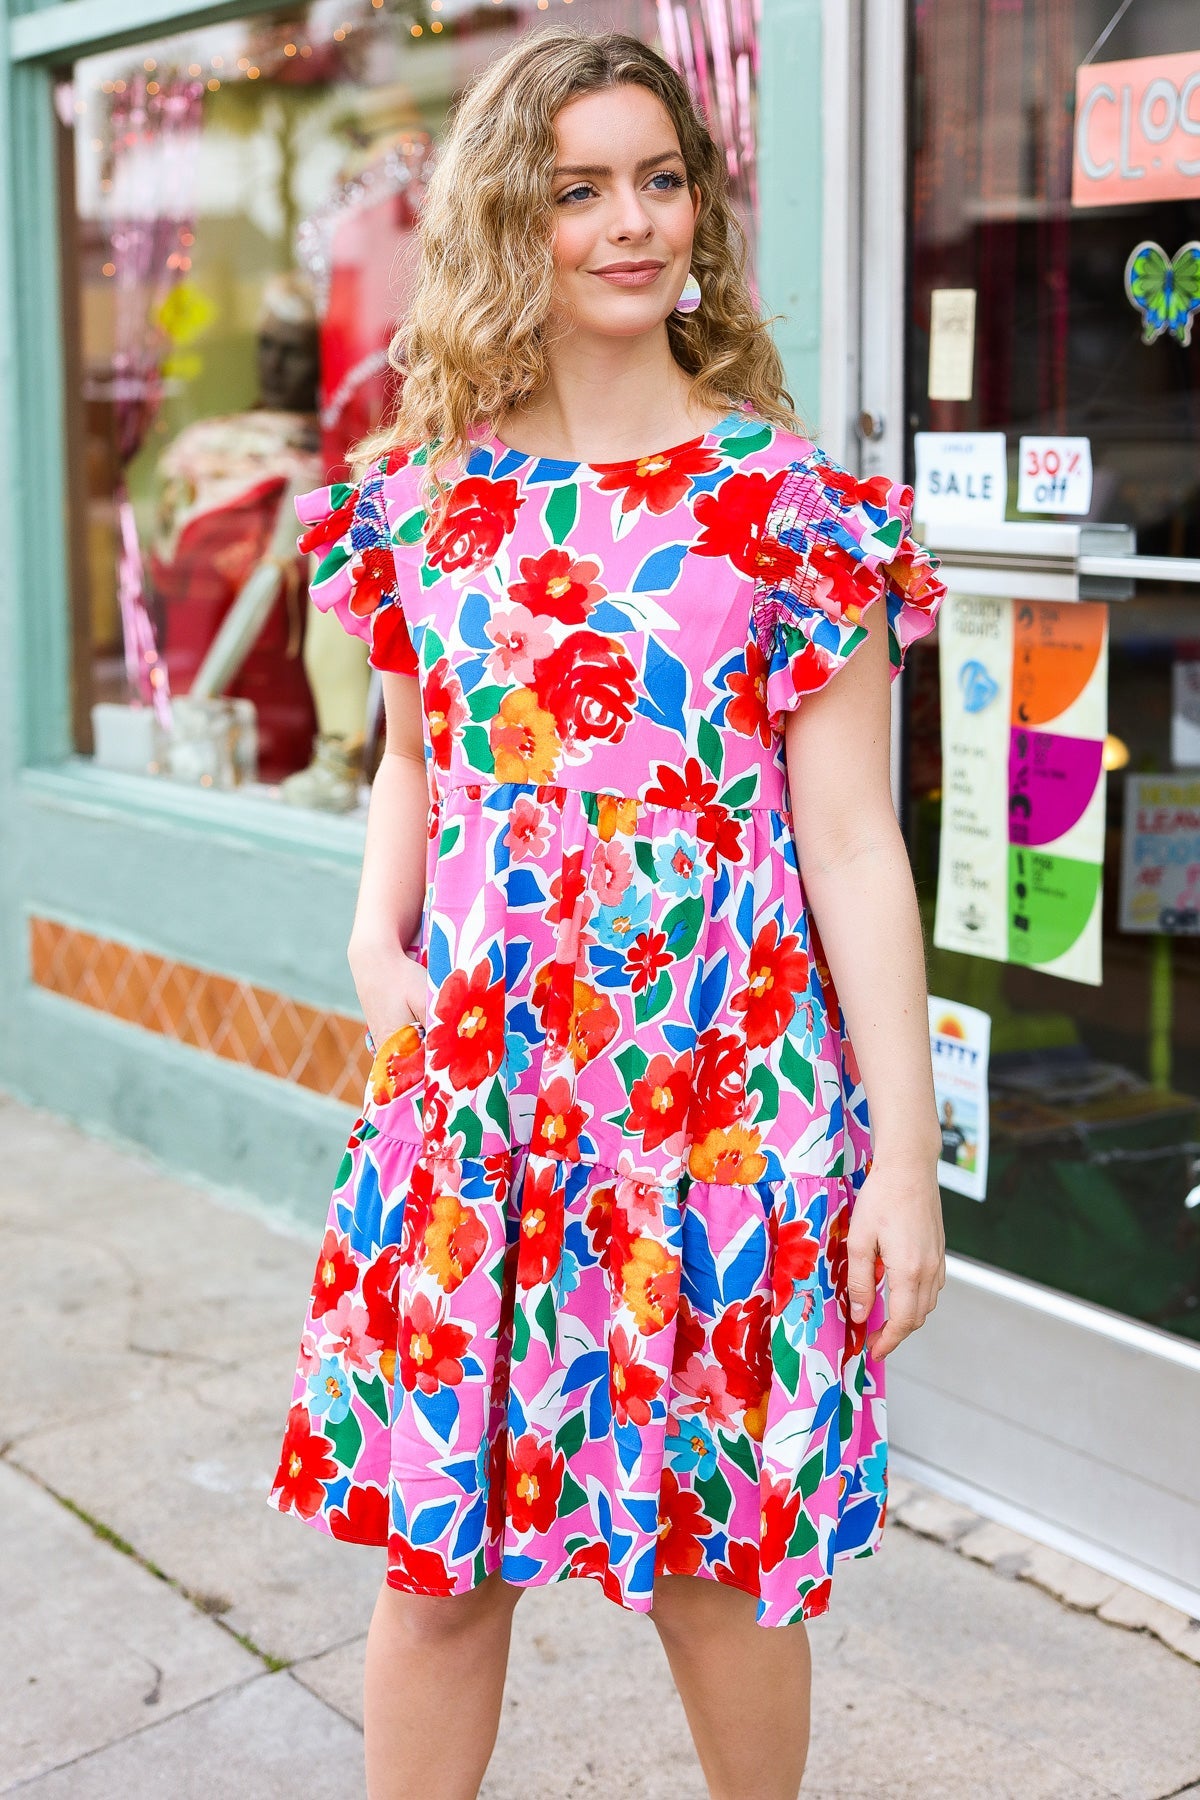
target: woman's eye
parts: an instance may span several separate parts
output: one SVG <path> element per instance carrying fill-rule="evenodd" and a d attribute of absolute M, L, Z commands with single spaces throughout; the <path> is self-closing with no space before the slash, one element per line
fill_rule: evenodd
<path fill-rule="evenodd" d="M 560 194 L 558 198 L 560 203 L 578 196 L 588 197 L 593 190 L 586 184 L 580 184 Z"/>
<path fill-rule="evenodd" d="M 667 186 L 658 190 L 663 192 L 680 188 L 684 185 L 683 177 L 675 171 L 664 170 L 658 172 L 651 178 L 651 182 L 666 182 Z"/>

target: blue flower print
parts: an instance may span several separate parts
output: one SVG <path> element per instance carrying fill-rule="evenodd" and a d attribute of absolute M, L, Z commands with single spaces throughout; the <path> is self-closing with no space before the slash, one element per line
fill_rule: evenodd
<path fill-rule="evenodd" d="M 345 1377 L 345 1366 L 335 1358 L 327 1357 L 322 1360 L 319 1370 L 308 1379 L 309 1409 L 315 1414 L 323 1416 L 328 1424 L 337 1424 L 345 1418 L 350 1408 L 352 1395 Z"/>
<path fill-rule="evenodd" d="M 656 846 L 654 852 L 654 864 L 657 878 L 667 892 L 683 897 L 693 897 L 701 894 L 706 866 L 696 839 L 677 829 L 667 841 Z"/>

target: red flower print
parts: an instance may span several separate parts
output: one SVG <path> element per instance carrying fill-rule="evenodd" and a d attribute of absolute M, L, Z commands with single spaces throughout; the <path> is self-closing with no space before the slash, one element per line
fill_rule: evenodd
<path fill-rule="evenodd" d="M 434 1307 L 424 1293 L 417 1293 L 399 1322 L 400 1375 L 404 1388 L 410 1392 L 419 1387 L 425 1394 L 435 1394 L 440 1386 L 456 1386 L 462 1382 L 464 1372 L 461 1358 L 471 1342 L 469 1332 L 448 1319 L 442 1306 Z"/>
<path fill-rule="evenodd" d="M 443 770 L 449 770 L 452 745 L 456 734 L 469 717 L 458 679 L 453 675 L 447 658 L 441 657 L 425 676 L 423 701 L 434 763 Z"/>
<path fill-rule="evenodd" d="M 436 529 L 427 536 L 426 562 L 446 574 L 456 571 L 479 569 L 493 557 L 504 537 L 514 529 L 517 510 L 526 502 L 518 494 L 518 483 L 512 478 L 496 481 L 480 476 L 467 476 L 455 483 L 446 501 L 445 510 Z"/>
<path fill-rule="evenodd" d="M 780 469 L 769 476 L 760 471 L 731 474 L 716 491 L 699 494 L 692 510 L 702 529 L 699 539 L 690 546 L 697 555 L 726 557 L 743 574 L 780 583 L 796 572 L 801 562 L 800 555 L 766 534 L 767 516 L 788 471 Z"/>
<path fill-rule="evenodd" d="M 831 1579 L 827 1577 L 817 1583 L 804 1594 L 802 1601 L 802 1618 L 808 1619 L 822 1615 L 829 1609 L 831 1590 Z"/>
<path fill-rule="evenodd" d="M 760 1593 L 760 1559 L 758 1545 L 748 1540 L 730 1540 L 727 1546 L 725 1562 L 714 1565 L 714 1573 L 717 1579 L 727 1585 L 737 1587 L 756 1595 Z"/>
<path fill-rule="evenodd" d="M 553 638 L 545 626 L 526 607 L 495 608 L 485 626 L 485 633 L 495 646 L 486 659 L 488 670 L 493 680 L 501 684 L 512 682 L 524 685 L 531 681 L 536 660 L 548 654 L 553 647 Z"/>
<path fill-rule="evenodd" d="M 328 1311 L 336 1307 L 342 1296 L 356 1287 L 359 1276 L 359 1267 L 350 1250 L 348 1239 L 329 1229 L 325 1233 L 317 1265 L 311 1296 L 313 1318 L 321 1318 Z"/>
<path fill-rule="evenodd" d="M 358 565 L 353 572 L 349 607 L 352 614 L 368 618 L 380 605 L 385 595 L 395 590 L 396 583 L 395 566 L 392 551 L 390 546 L 367 547 L 361 554 Z"/>
<path fill-rule="evenodd" d="M 290 1408 L 279 1465 L 273 1486 L 280 1491 L 281 1510 L 293 1510 L 309 1520 L 316 1514 L 325 1498 L 324 1483 L 339 1476 L 338 1466 L 330 1455 L 332 1446 L 328 1438 L 312 1430 L 311 1421 L 303 1405 L 299 1401 Z"/>
<path fill-rule="evenodd" d="M 631 1422 L 640 1428 L 648 1425 L 651 1418 L 651 1402 L 659 1395 L 663 1382 L 663 1377 L 636 1355 L 636 1340 L 631 1341 L 623 1327 L 617 1326 L 611 1333 L 609 1345 L 609 1392 L 614 1415 L 618 1426 Z"/>
<path fill-rule="evenodd" d="M 692 1109 L 689 1121 L 689 1134 L 694 1138 L 703 1139 L 711 1129 L 730 1126 L 743 1116 L 746 1104 L 746 1048 L 735 1034 L 722 1032 L 719 1027 L 709 1027 L 700 1033 L 695 1045 L 692 1078 Z"/>
<path fill-rule="evenodd" d="M 514 1530 L 520 1534 L 531 1530 L 543 1535 L 553 1527 L 566 1469 L 565 1456 L 555 1452 L 548 1441 L 540 1442 L 534 1434 L 527 1434 L 513 1442 L 510 1435 L 507 1460 L 507 1490 L 509 1514 Z"/>
<path fill-rule="evenodd" d="M 594 1257 L 601 1262 L 608 1262 L 612 1231 L 614 1188 L 611 1184 L 591 1189 L 588 1211 L 585 1216 L 584 1225 Z"/>
<path fill-rule="evenodd" d="M 766 701 L 767 663 L 756 640 L 752 639 L 746 645 L 746 666 L 744 672 L 732 671 L 727 678 L 727 686 L 732 696 L 725 714 L 725 722 L 731 729 L 748 738 L 756 738 L 765 747 L 770 747 L 772 740 Z"/>
<path fill-rule="evenodd" d="M 571 633 L 552 653 L 536 662 L 531 685 L 542 709 L 552 715 L 563 743 L 597 740 L 619 743 L 634 712 L 637 670 L 616 639 L 582 628 Z"/>
<path fill-rule="evenodd" d="M 432 1274 L 446 1294 L 454 1292 L 474 1269 L 487 1249 L 488 1235 L 484 1222 L 470 1206 L 464 1206 L 455 1194 L 443 1194 L 433 1203 L 430 1220 L 425 1229 L 423 1267 Z"/>
<path fill-rule="evenodd" d="M 454 1591 L 454 1579 L 440 1554 L 432 1549 L 414 1546 L 405 1538 L 397 1534 L 390 1537 L 388 1547 L 388 1585 L 401 1591 L 437 1597 L 449 1597 Z"/>
<path fill-rule="evenodd" d="M 550 833 L 549 823 L 545 810 L 525 795 L 518 795 L 514 802 L 508 825 L 508 844 L 511 857 L 515 861 L 538 858 L 548 846 Z"/>
<path fill-rule="evenodd" d="M 575 1101 L 571 1084 L 565 1076 L 555 1076 L 543 1088 L 538 1097 L 532 1131 L 531 1146 L 537 1153 L 559 1159 L 577 1162 L 580 1156 L 579 1136 L 588 1116 L 584 1108 Z"/>
<path fill-rule="evenodd" d="M 435 1067 L 445 1067 L 454 1088 L 475 1088 L 499 1070 L 504 1056 L 504 985 L 502 979 L 492 980 L 490 962 L 486 956 L 479 960 L 469 977 L 457 969 L 450 972 L 439 988 L 434 1008 L 439 1022 L 427 1031 L 426 1050 Z"/>
<path fill-rule="evenodd" d="M 702 1413 L 713 1424 L 729 1423 L 739 1409 L 736 1397 L 729 1393 L 726 1374 L 720 1365 L 703 1363 L 699 1355 L 694 1355 L 682 1366 L 677 1355 L 673 1375 L 674 1385 L 678 1395 L 687 1397 L 687 1404 L 680 1404 L 678 1410 L 681 1414 Z"/>
<path fill-rule="evenodd" d="M 541 706 L 530 687 L 509 689 L 488 727 L 496 779 L 503 782 L 544 783 L 556 772 L 561 746 L 554 716 Z"/>
<path fill-rule="evenodd" d="M 819 1253 L 819 1245 L 810 1225 L 806 1219 L 792 1220 L 779 1225 L 776 1214 L 772 1212 L 769 1223 L 769 1232 L 773 1253 L 772 1278 L 772 1303 L 774 1316 L 780 1316 L 794 1299 L 796 1286 L 806 1284 L 815 1269 Z"/>
<path fill-rule="evenodd" d="M 745 1428 L 754 1440 L 761 1443 L 765 1427 L 772 1372 L 770 1345 L 770 1303 L 764 1294 L 754 1294 L 744 1301 L 735 1303 L 726 1308 L 713 1331 L 712 1348 L 726 1375 L 728 1390 L 743 1404 Z"/>
<path fill-rule="evenodd" d="M 761 1565 L 764 1573 L 774 1569 L 783 1559 L 799 1518 L 802 1501 L 800 1492 L 790 1493 L 786 1478 L 776 1481 L 764 1480 L 765 1491 L 761 1509 L 760 1541 Z"/>
<path fill-rule="evenodd" d="M 583 863 L 583 849 L 572 851 L 563 857 L 559 870 L 550 882 L 551 904 L 544 914 L 546 922 L 561 927 L 556 936 L 561 942 L 564 938 L 564 927 L 575 921 L 578 904 L 584 894 L 586 885 Z"/>
<path fill-rule="evenodd" d="M 570 550 L 556 546 L 537 557 L 521 557 L 519 565 L 522 580 L 509 585 L 509 596 L 532 614 L 552 617 L 569 624 L 582 623 L 595 605 L 607 591 L 596 579 L 600 572 L 599 562 L 576 558 Z"/>
<path fill-rule="evenodd" d="M 851 1215 L 851 1207 L 844 1204 L 829 1222 L 826 1243 L 826 1252 L 838 1310 L 845 1326 L 845 1340 L 842 1357 L 842 1368 L 864 1348 L 870 1318 L 855 1322 L 851 1316 L 848 1289 L 848 1260 L 847 1237 Z M 883 1273 L 877 1257 L 876 1277 L 878 1282 Z"/>
<path fill-rule="evenodd" d="M 597 485 L 600 491 L 624 492 L 621 511 L 627 514 L 643 504 L 650 513 L 663 515 L 687 494 L 692 476 L 711 472 L 720 465 L 719 453 L 704 446 L 702 435 L 669 450 L 646 458 L 610 463 L 595 463 L 588 465 L 602 477 Z"/>
<path fill-rule="evenodd" d="M 364 1271 L 361 1286 L 361 1296 L 367 1311 L 369 1336 L 384 1346 L 383 1357 L 391 1356 L 394 1364 L 394 1352 L 390 1347 L 396 1343 L 397 1321 L 397 1289 L 400 1260 L 400 1247 L 393 1244 L 383 1247 Z M 391 1380 L 395 1367 L 386 1370 L 386 1379 Z"/>
<path fill-rule="evenodd" d="M 551 1279 L 558 1267 L 561 1257 L 565 1219 L 563 1189 L 556 1181 L 556 1167 L 552 1164 L 538 1169 L 536 1176 L 527 1171 L 522 1188 L 517 1281 L 521 1288 L 528 1289 Z"/>
<path fill-rule="evenodd" d="M 673 1370 L 684 1368 L 694 1357 L 699 1357 L 704 1349 L 706 1340 L 704 1327 L 685 1295 L 680 1297 L 673 1352 Z"/>
<path fill-rule="evenodd" d="M 488 1532 L 495 1542 L 503 1531 L 506 1511 L 507 1463 L 508 1434 L 501 1428 L 493 1437 L 488 1449 L 487 1469 L 486 1523 Z"/>
<path fill-rule="evenodd" d="M 701 1500 L 694 1492 L 681 1487 L 673 1471 L 668 1468 L 663 1472 L 659 1504 L 658 1543 L 655 1562 L 656 1573 L 695 1575 L 703 1559 L 701 1538 L 710 1535 L 712 1527 L 705 1518 Z"/>
<path fill-rule="evenodd" d="M 771 919 L 756 935 L 751 951 L 747 985 L 731 997 L 731 1009 L 745 1014 L 747 1044 L 754 1048 L 772 1044 L 783 1034 L 794 1014 L 797 995 L 807 987 L 810 961 L 796 934 L 785 934 L 781 939 L 777 920 Z"/>
<path fill-rule="evenodd" d="M 643 1075 L 634 1081 L 630 1094 L 630 1111 L 627 1129 L 641 1134 L 643 1150 L 649 1152 L 683 1131 L 686 1126 L 691 1098 L 692 1053 L 687 1051 L 675 1061 L 666 1053 L 656 1053 L 650 1060 Z"/>
<path fill-rule="evenodd" d="M 627 950 L 623 967 L 631 976 L 631 988 L 634 993 L 642 992 L 652 986 L 661 972 L 670 965 L 672 958 L 666 951 L 666 934 L 660 931 L 646 930 L 639 933 Z"/>
<path fill-rule="evenodd" d="M 668 765 L 661 763 L 656 765 L 653 782 L 643 795 L 643 804 L 686 810 L 699 810 L 707 806 L 716 796 L 718 783 L 709 777 L 697 757 L 689 756 L 685 761 L 682 773 Z"/>
<path fill-rule="evenodd" d="M 736 863 L 743 861 L 741 836 L 742 821 L 719 807 L 710 807 L 697 815 L 696 830 L 698 839 L 706 845 L 706 861 L 715 874 L 721 861 Z"/>
<path fill-rule="evenodd" d="M 339 539 L 350 529 L 354 511 L 359 495 L 359 488 L 351 489 L 345 501 L 337 508 L 308 527 L 298 539 L 298 548 L 303 555 L 319 550 Z"/>
<path fill-rule="evenodd" d="M 380 670 L 413 676 L 419 673 L 418 659 L 409 634 L 401 604 L 392 604 L 381 608 L 374 615 L 371 631 L 370 665 Z"/>
<path fill-rule="evenodd" d="M 813 464 L 813 473 L 819 477 L 823 485 L 836 493 L 844 510 L 854 505 L 865 502 L 879 509 L 887 508 L 893 483 L 887 476 L 877 476 L 862 480 L 845 471 L 839 470 L 818 461 Z M 901 490 L 900 505 L 911 507 L 914 497 L 912 488 L 906 487 Z"/>
<path fill-rule="evenodd" d="M 868 604 L 879 595 L 881 578 L 860 563 L 840 544 L 818 535 L 811 549 L 807 572 L 811 582 L 812 600 L 835 623 L 857 624 Z"/>
<path fill-rule="evenodd" d="M 363 1544 L 382 1545 L 387 1544 L 389 1532 L 389 1509 L 387 1493 L 375 1486 L 354 1486 L 350 1488 L 343 1510 L 332 1510 L 328 1516 L 332 1535 L 336 1538 Z"/>
<path fill-rule="evenodd" d="M 620 1582 L 611 1570 L 608 1547 L 602 1542 L 592 1542 L 577 1547 L 571 1554 L 570 1567 L 572 1576 L 597 1578 L 601 1580 L 604 1594 L 617 1602 L 622 1600 Z"/>

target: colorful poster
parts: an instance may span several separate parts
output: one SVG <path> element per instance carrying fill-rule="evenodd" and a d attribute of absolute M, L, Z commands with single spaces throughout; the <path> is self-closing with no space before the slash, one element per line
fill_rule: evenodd
<path fill-rule="evenodd" d="M 938 1164 L 939 1184 L 979 1202 L 986 1198 L 989 1133 L 988 1071 L 990 1016 L 978 1009 L 930 996 L 927 1005 L 936 1102 L 942 1138 Z"/>
<path fill-rule="evenodd" d="M 1200 936 L 1200 776 L 1129 775 L 1126 780 L 1120 902 L 1120 926 L 1123 931 Z"/>
<path fill-rule="evenodd" d="M 1018 602 L 950 596 L 940 618 L 943 778 L 941 858 L 934 936 L 937 946 L 1036 967 L 1041 971 L 1096 985 L 1101 981 L 1101 886 L 1105 816 L 1104 739 L 1107 727 L 1107 608 L 1097 603 Z"/>

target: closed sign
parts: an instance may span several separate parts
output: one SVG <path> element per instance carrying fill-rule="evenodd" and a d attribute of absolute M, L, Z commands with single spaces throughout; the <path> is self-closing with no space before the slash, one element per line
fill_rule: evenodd
<path fill-rule="evenodd" d="M 1200 51 L 1091 65 L 1077 70 L 1072 205 L 1084 207 L 1200 197 Z"/>

